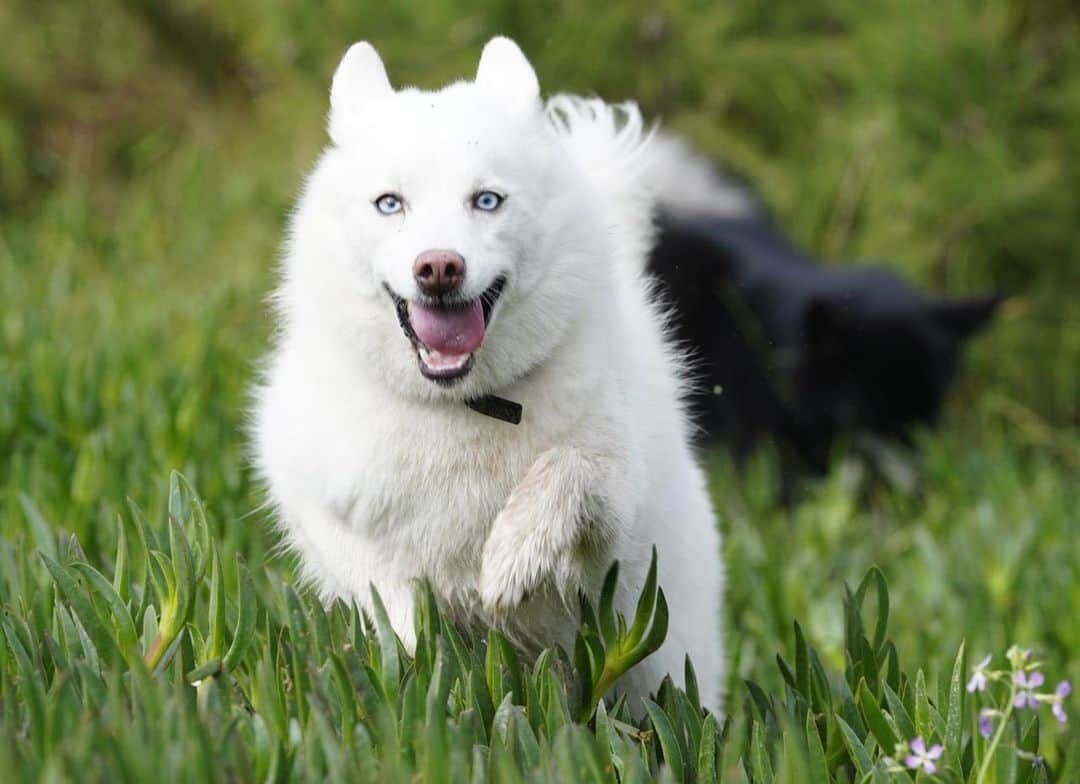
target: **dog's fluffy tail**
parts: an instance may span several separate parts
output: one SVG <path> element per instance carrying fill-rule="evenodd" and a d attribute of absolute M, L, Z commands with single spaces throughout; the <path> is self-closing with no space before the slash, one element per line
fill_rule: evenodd
<path fill-rule="evenodd" d="M 645 258 L 652 244 L 655 195 L 648 183 L 649 149 L 655 131 L 646 128 L 636 102 L 609 104 L 599 99 L 560 94 L 547 99 L 545 113 L 550 127 L 562 140 L 577 165 L 586 175 L 607 207 L 605 211 L 611 223 L 611 235 L 620 239 L 620 253 L 643 270 Z"/>
<path fill-rule="evenodd" d="M 765 211 L 757 198 L 749 188 L 734 177 L 722 171 L 708 159 L 697 152 L 683 139 L 663 133 L 656 133 L 650 144 L 645 176 L 655 195 L 658 207 L 666 213 L 680 217 L 699 217 L 708 216 L 726 219 L 750 219 L 763 217 Z"/>
<path fill-rule="evenodd" d="M 725 219 L 758 219 L 766 217 L 766 210 L 750 188 L 697 152 L 683 139 L 647 127 L 635 102 L 609 104 L 599 99 L 560 94 L 548 99 L 545 110 L 549 125 L 564 142 L 578 165 L 591 179 L 599 194 L 611 208 L 612 220 L 618 223 L 621 235 L 633 244 L 625 249 L 634 257 L 643 259 L 653 244 L 653 219 L 657 210 L 676 217 L 713 217 Z"/>
<path fill-rule="evenodd" d="M 567 95 L 557 95 L 547 100 L 546 115 L 551 128 L 560 137 L 579 168 L 588 178 L 607 207 L 608 231 L 616 245 L 617 265 L 633 274 L 620 277 L 620 282 L 633 287 L 658 328 L 655 334 L 664 334 L 666 346 L 663 354 L 668 365 L 666 377 L 672 379 L 678 388 L 676 394 L 684 406 L 690 389 L 691 360 L 688 352 L 671 341 L 674 312 L 655 278 L 647 273 L 648 257 L 655 241 L 657 207 L 665 208 L 665 189 L 674 190 L 676 173 L 667 174 L 668 164 L 694 168 L 699 179 L 703 176 L 698 167 L 713 171 L 706 160 L 694 156 L 688 147 L 646 126 L 636 103 L 607 104 L 601 100 Z M 684 426 L 689 427 L 688 418 L 682 417 Z"/>

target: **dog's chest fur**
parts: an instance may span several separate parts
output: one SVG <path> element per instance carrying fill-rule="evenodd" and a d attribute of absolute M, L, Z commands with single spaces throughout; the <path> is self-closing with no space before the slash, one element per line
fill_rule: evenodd
<path fill-rule="evenodd" d="M 428 404 L 406 401 L 371 384 L 343 383 L 339 369 L 332 384 L 325 365 L 312 367 L 311 357 L 285 358 L 265 420 L 273 423 L 276 448 L 263 450 L 279 457 L 269 470 L 289 478 L 273 486 L 290 488 L 297 497 L 276 499 L 288 508 L 301 509 L 317 503 L 326 514 L 297 515 L 287 526 L 289 539 L 325 585 L 328 572 L 339 589 L 330 591 L 344 596 L 357 589 L 356 576 L 375 570 L 426 578 L 446 595 L 467 593 L 476 583 L 483 543 L 509 495 L 541 453 L 567 441 L 600 448 L 611 412 L 620 408 L 604 401 L 613 388 L 593 374 L 546 368 L 505 394 L 525 407 L 522 422 L 517 426 L 477 413 L 461 403 Z M 271 413 L 276 407 L 291 412 L 287 418 Z"/>
<path fill-rule="evenodd" d="M 487 418 L 462 406 L 448 407 L 432 417 L 430 410 L 421 418 L 410 415 L 399 421 L 373 423 L 380 435 L 366 443 L 350 473 L 353 479 L 349 495 L 341 499 L 343 516 L 350 528 L 397 558 L 415 559 L 410 566 L 431 579 L 452 578 L 478 570 L 480 549 L 490 527 L 512 489 L 549 441 L 527 422 L 517 427 Z"/>

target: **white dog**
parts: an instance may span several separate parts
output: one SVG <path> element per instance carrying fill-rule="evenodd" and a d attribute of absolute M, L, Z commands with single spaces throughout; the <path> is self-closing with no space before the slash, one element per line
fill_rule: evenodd
<path fill-rule="evenodd" d="M 595 596 L 612 559 L 621 561 L 618 607 L 630 617 L 655 544 L 660 576 L 671 610 L 667 643 L 618 685 L 633 694 L 646 695 L 669 673 L 681 683 L 684 655 L 692 656 L 705 704 L 718 709 L 723 675 L 720 541 L 704 478 L 688 445 L 688 426 L 680 401 L 680 356 L 665 342 L 663 320 L 643 273 L 652 232 L 647 143 L 636 107 L 561 96 L 542 103 L 535 72 L 514 42 L 496 37 L 483 50 L 475 81 L 456 83 L 435 92 L 392 88 L 382 62 L 369 43 L 357 43 L 345 55 L 332 81 L 328 147 L 309 178 L 292 218 L 276 302 L 282 328 L 254 409 L 255 458 L 278 510 L 287 543 L 299 552 L 305 572 L 323 594 L 370 605 L 370 585 L 377 587 L 399 636 L 413 644 L 413 582 L 428 579 L 450 613 L 464 623 L 495 624 L 526 646 L 573 643 L 578 590 Z"/>

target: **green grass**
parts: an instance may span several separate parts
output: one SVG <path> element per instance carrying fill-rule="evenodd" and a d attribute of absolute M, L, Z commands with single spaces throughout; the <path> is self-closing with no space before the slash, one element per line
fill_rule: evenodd
<path fill-rule="evenodd" d="M 370 771 L 391 780 L 417 770 L 457 779 L 528 777 L 654 774 L 676 755 L 707 780 L 703 739 L 714 731 L 713 766 L 731 780 L 814 780 L 804 709 L 813 706 L 825 737 L 826 766 L 839 780 L 856 781 L 860 748 L 845 743 L 839 716 L 862 742 L 883 730 L 865 694 L 884 706 L 888 667 L 871 675 L 860 657 L 889 658 L 874 638 L 875 593 L 869 593 L 865 647 L 843 593 L 877 563 L 890 585 L 889 637 L 899 654 L 893 686 L 907 706 L 882 721 L 910 713 L 919 730 L 933 729 L 934 715 L 917 700 L 919 669 L 938 713 L 961 710 L 964 743 L 974 739 L 974 700 L 949 701 L 950 675 L 962 641 L 970 662 L 1015 643 L 1036 647 L 1049 680 L 1080 682 L 1080 330 L 1075 303 L 1080 265 L 1080 21 L 1067 3 L 748 3 L 732 8 L 690 3 L 629 3 L 602 10 L 573 3 L 426 3 L 422 11 L 343 2 L 323 4 L 234 2 L 55 4 L 16 0 L 0 6 L 0 28 L 16 31 L 0 53 L 0 763 L 20 779 L 305 779 Z M 704 727 L 688 698 L 665 686 L 650 719 L 609 704 L 606 720 L 574 723 L 589 675 L 570 651 L 533 675 L 482 639 L 461 641 L 430 612 L 425 655 L 411 663 L 342 607 L 325 612 L 292 586 L 290 561 L 269 556 L 275 541 L 245 459 L 244 398 L 271 329 L 264 303 L 287 208 L 321 144 L 329 73 L 350 40 L 366 36 L 381 48 L 394 81 L 429 86 L 471 72 L 483 41 L 496 31 L 512 34 L 533 58 L 545 87 L 640 99 L 645 109 L 747 172 L 800 243 L 831 258 L 879 258 L 925 288 L 953 294 L 995 287 L 1011 296 L 996 325 L 976 343 L 942 430 L 922 435 L 916 482 L 902 472 L 878 476 L 846 458 L 792 510 L 773 503 L 775 460 L 763 453 L 741 476 L 719 455 L 706 455 L 727 540 L 731 724 Z M 182 539 L 191 541 L 189 623 L 157 675 L 139 665 L 164 622 L 169 592 L 153 590 L 138 530 L 173 563 Z M 1080 739 L 1042 710 L 1038 748 L 1058 782 L 1080 779 Z M 112 579 L 133 628 L 98 594 L 62 590 L 38 551 L 91 587 L 87 563 Z M 791 624 L 795 618 L 817 653 L 835 704 L 813 690 Z M 205 531 L 192 516 L 193 499 L 169 490 L 173 469 L 197 487 L 208 513 Z M 248 644 L 218 673 L 240 617 L 255 610 Z M 1003 747 L 997 782 L 1036 772 Z M 253 578 L 246 604 L 238 584 L 237 555 Z M 210 662 L 202 687 L 185 686 L 185 675 Z M 790 661 L 796 685 L 786 684 L 775 654 Z M 181 529 L 169 541 L 169 504 Z M 986 752 L 977 740 L 963 769 Z M 128 553 L 116 570 L 121 529 Z M 129 496 L 150 522 L 138 525 Z"/>

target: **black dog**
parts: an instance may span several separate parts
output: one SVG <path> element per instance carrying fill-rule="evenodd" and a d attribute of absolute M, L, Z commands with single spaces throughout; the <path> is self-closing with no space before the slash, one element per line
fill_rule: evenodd
<path fill-rule="evenodd" d="M 661 214 L 657 242 L 651 257 L 651 269 L 674 307 L 675 333 L 696 361 L 698 384 L 689 404 L 705 435 L 726 442 L 740 459 L 763 440 L 777 443 L 788 474 L 794 457 L 798 472 L 824 473 L 835 437 L 862 434 L 903 439 L 914 425 L 932 425 L 938 420 L 945 393 L 956 373 L 964 340 L 988 322 L 1000 298 L 944 300 L 923 295 L 883 268 L 828 269 L 794 247 L 759 211 L 737 216 Z"/>

